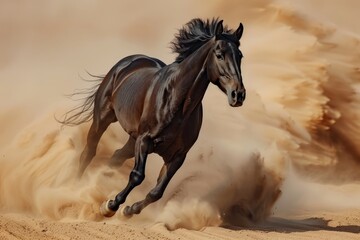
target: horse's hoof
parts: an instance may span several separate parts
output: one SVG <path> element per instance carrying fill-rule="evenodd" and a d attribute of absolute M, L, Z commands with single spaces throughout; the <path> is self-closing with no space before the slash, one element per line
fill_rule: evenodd
<path fill-rule="evenodd" d="M 109 209 L 108 205 L 109 205 L 110 200 L 106 200 L 108 201 L 103 202 L 100 207 L 100 214 L 104 216 L 105 217 L 111 217 L 117 212 L 115 211 L 114 211 L 110 209 Z"/>
<path fill-rule="evenodd" d="M 128 206 L 123 207 L 125 206 L 121 207 L 120 212 L 121 216 L 126 219 L 130 218 L 134 215 L 130 213 L 130 207 Z"/>

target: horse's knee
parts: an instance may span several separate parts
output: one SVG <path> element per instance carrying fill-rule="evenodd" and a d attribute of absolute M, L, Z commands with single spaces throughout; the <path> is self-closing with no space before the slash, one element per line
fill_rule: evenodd
<path fill-rule="evenodd" d="M 133 170 L 130 174 L 130 179 L 129 179 L 131 183 L 135 186 L 140 185 L 144 179 L 145 178 L 145 174 L 139 171 Z"/>

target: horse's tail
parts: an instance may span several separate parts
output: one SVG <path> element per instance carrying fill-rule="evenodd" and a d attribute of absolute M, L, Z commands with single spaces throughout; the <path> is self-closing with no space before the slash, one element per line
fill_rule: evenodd
<path fill-rule="evenodd" d="M 93 110 L 94 106 L 95 98 L 99 89 L 99 87 L 102 82 L 104 78 L 102 77 L 89 74 L 92 77 L 96 78 L 93 80 L 87 80 L 85 81 L 97 82 L 93 86 L 85 89 L 81 89 L 72 94 L 68 95 L 68 97 L 72 98 L 80 96 L 85 96 L 75 99 L 78 100 L 84 101 L 79 105 L 65 113 L 62 120 L 55 118 L 58 122 L 64 125 L 69 126 L 75 126 L 89 121 L 93 119 Z"/>

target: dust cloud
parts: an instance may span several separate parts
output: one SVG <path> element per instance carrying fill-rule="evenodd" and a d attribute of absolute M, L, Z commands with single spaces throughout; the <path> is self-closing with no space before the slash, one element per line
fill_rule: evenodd
<path fill-rule="evenodd" d="M 193 17 L 207 18 L 219 15 L 231 27 L 236 27 L 241 20 L 246 28 L 240 45 L 244 56 L 242 68 L 244 82 L 249 94 L 243 107 L 234 109 L 227 106 L 226 98 L 216 87 L 210 86 L 204 100 L 204 122 L 199 139 L 188 155 L 187 160 L 172 181 L 162 199 L 145 209 L 142 214 L 125 221 L 162 223 L 169 229 L 183 228 L 194 229 L 225 224 L 246 226 L 263 220 L 272 215 L 285 215 L 308 210 L 359 207 L 360 193 L 360 98 L 360 25 L 353 10 L 360 6 L 357 1 L 332 1 L 325 5 L 320 1 L 303 1 L 297 4 L 286 1 L 215 1 L 171 3 L 157 0 L 140 6 L 130 1 L 113 2 L 108 6 L 92 1 L 65 2 L 61 1 L 42 1 L 42 7 L 38 8 L 29 3 L 5 3 L 0 10 L 0 33 L 2 37 L 0 64 L 1 87 L 0 188 L 0 212 L 18 212 L 65 221 L 86 220 L 103 221 L 97 210 L 103 200 L 113 197 L 125 186 L 133 163 L 130 159 L 120 170 L 107 167 L 107 161 L 114 151 L 125 143 L 126 135 L 116 123 L 105 133 L 99 145 L 97 155 L 81 180 L 76 179 L 78 160 L 84 144 L 89 124 L 63 129 L 54 119 L 54 115 L 62 114 L 74 104 L 62 95 L 87 86 L 78 75 L 86 77 L 86 70 L 96 74 L 104 74 L 122 57 L 136 53 L 148 54 L 169 63 L 175 58 L 170 53 L 169 44 L 177 30 Z M 148 161 L 145 181 L 128 196 L 127 205 L 142 199 L 155 183 L 162 164 L 159 157 L 151 155 Z M 124 221 L 118 216 L 115 221 Z"/>

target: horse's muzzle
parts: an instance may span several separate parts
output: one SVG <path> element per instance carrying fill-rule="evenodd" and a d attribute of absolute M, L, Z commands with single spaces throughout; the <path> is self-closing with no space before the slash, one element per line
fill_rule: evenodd
<path fill-rule="evenodd" d="M 247 90 L 243 89 L 239 91 L 233 90 L 228 97 L 230 106 L 234 107 L 238 107 L 243 105 L 243 103 L 246 97 L 246 91 Z"/>

